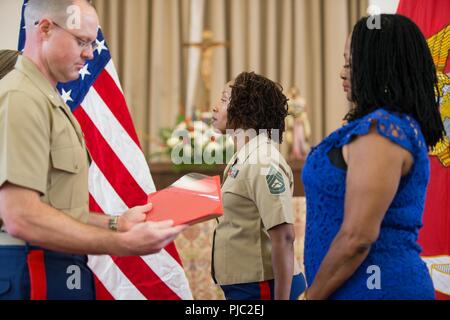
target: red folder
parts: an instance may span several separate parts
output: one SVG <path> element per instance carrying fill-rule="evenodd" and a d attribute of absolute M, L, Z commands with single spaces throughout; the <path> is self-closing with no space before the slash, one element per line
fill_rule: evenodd
<path fill-rule="evenodd" d="M 187 224 L 191 225 L 222 216 L 223 211 L 220 180 L 220 176 L 211 177 L 199 174 L 188 174 L 166 189 L 153 193 L 148 196 L 148 200 L 153 206 L 152 210 L 148 213 L 147 220 L 154 221 L 173 220 L 175 225 Z"/>

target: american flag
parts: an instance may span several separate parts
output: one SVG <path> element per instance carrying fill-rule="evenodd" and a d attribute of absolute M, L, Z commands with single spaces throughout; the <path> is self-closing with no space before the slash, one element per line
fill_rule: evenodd
<path fill-rule="evenodd" d="M 94 53 L 94 59 L 88 62 L 80 72 L 80 79 L 66 84 L 58 84 L 58 90 L 80 124 L 85 136 L 87 147 L 93 160 L 89 172 L 90 211 L 119 215 L 132 207 L 146 203 L 148 194 L 156 191 L 149 168 L 139 142 L 112 59 L 101 30 L 99 26 L 97 41 L 98 47 Z M 192 294 L 175 245 L 172 243 L 158 254 L 140 257 L 89 256 L 89 265 L 96 277 L 97 299 L 170 300 L 192 299 Z M 23 50 L 25 42 L 25 28 L 24 13 L 28 0 L 25 0 L 22 9 L 22 19 L 19 40 L 19 51 Z"/>

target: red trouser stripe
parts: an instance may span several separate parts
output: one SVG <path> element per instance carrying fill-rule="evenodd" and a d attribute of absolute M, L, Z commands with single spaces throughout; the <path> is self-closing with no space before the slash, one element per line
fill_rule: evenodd
<path fill-rule="evenodd" d="M 263 281 L 265 282 L 260 282 L 260 288 L 261 296 L 261 300 L 271 300 L 271 293 L 270 286 L 268 281 Z"/>
<path fill-rule="evenodd" d="M 47 294 L 46 275 L 44 259 L 44 251 L 40 250 L 32 250 L 28 255 L 27 259 L 29 271 L 31 290 L 30 296 L 31 300 L 47 300 Z"/>

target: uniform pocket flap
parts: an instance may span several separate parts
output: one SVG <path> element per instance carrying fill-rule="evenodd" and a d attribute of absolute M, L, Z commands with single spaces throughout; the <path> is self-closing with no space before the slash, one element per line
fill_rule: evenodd
<path fill-rule="evenodd" d="M 248 196 L 246 181 L 243 179 L 234 179 L 230 177 L 229 176 L 222 187 L 222 190 L 223 194 L 230 193 L 231 193 L 246 197 Z"/>
<path fill-rule="evenodd" d="M 65 148 L 60 148 L 51 150 L 51 155 L 53 167 L 60 170 L 72 173 L 78 173 L 80 170 L 80 166 L 76 160 L 76 152 L 75 147 L 67 147 Z"/>

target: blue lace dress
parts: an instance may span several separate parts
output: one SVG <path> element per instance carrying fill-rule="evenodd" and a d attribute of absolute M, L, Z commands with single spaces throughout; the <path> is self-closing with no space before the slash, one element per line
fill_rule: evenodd
<path fill-rule="evenodd" d="M 430 171 L 427 147 L 418 123 L 408 115 L 392 113 L 381 108 L 364 117 L 351 122 L 333 133 L 310 152 L 303 171 L 303 180 L 307 201 L 307 210 L 304 263 L 308 285 L 312 284 L 321 264 L 342 224 L 344 211 L 344 200 L 346 188 L 346 171 L 333 165 L 328 156 L 332 149 L 341 147 L 351 142 L 355 137 L 368 134 L 372 125 L 375 124 L 379 134 L 409 151 L 414 156 L 414 164 L 408 175 L 402 178 L 397 192 L 382 222 L 379 238 L 373 245 L 368 256 L 352 276 L 329 298 L 334 299 L 434 299 L 434 289 L 427 267 L 420 257 L 421 247 L 417 244 L 418 232 L 422 225 L 422 217 Z M 372 288 L 374 271 L 373 266 L 378 267 L 381 282 L 379 288 Z"/>

